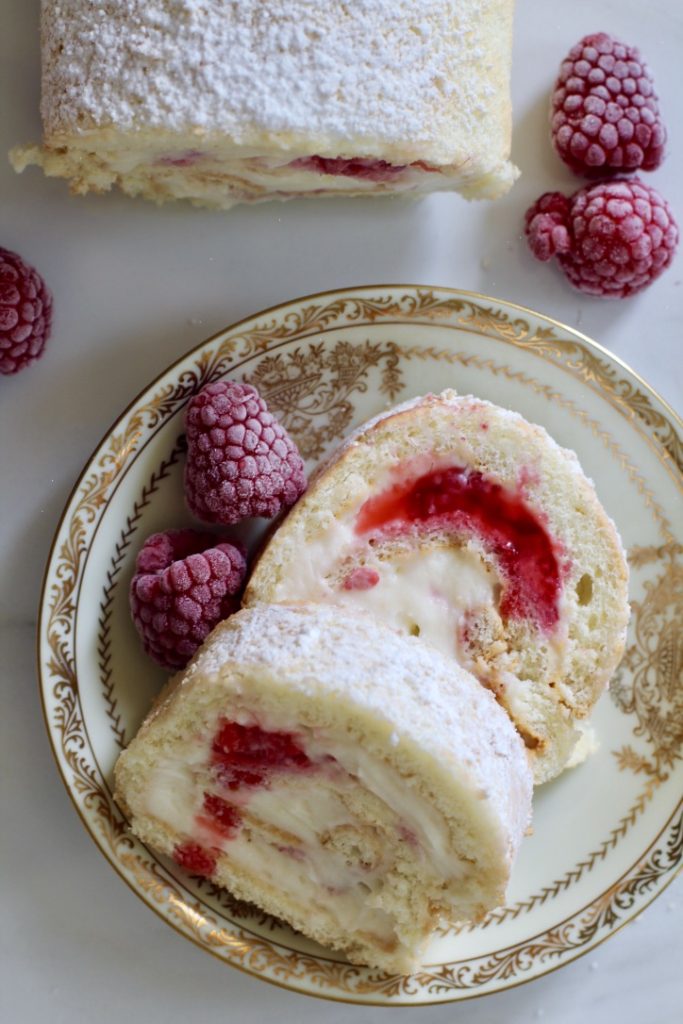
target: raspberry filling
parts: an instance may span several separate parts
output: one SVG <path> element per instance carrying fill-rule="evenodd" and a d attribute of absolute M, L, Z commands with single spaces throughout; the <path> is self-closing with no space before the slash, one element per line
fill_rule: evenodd
<path fill-rule="evenodd" d="M 268 787 L 274 774 L 281 772 L 304 771 L 314 767 L 292 733 L 276 731 L 268 732 L 257 726 L 242 726 L 235 722 L 224 721 L 215 736 L 212 745 L 211 762 L 218 780 L 224 787 L 232 791 L 245 787 Z"/>
<path fill-rule="evenodd" d="M 343 585 L 343 590 L 370 590 L 380 582 L 380 575 L 375 569 L 368 567 L 358 567 L 351 572 L 344 580 Z"/>
<path fill-rule="evenodd" d="M 241 825 L 242 819 L 240 812 L 236 807 L 215 794 L 204 793 L 203 809 L 205 813 L 197 816 L 197 821 L 205 828 L 216 833 L 220 838 L 231 838 L 236 835 Z"/>
<path fill-rule="evenodd" d="M 268 788 L 276 774 L 308 771 L 317 767 L 304 752 L 293 733 L 281 731 L 267 731 L 257 726 L 245 726 L 223 719 L 212 741 L 210 762 L 217 782 L 229 792 L 259 787 Z M 197 825 L 204 831 L 214 835 L 217 843 L 236 836 L 242 824 L 242 816 L 238 807 L 218 795 L 204 792 L 202 810 L 195 817 Z M 194 874 L 210 877 L 215 872 L 218 850 L 208 849 L 194 841 L 176 845 L 172 856 L 179 865 Z"/>
<path fill-rule="evenodd" d="M 408 165 L 394 165 L 381 159 L 361 158 L 327 158 L 315 155 L 309 157 L 299 158 L 291 162 L 289 166 L 322 174 L 343 176 L 378 182 L 391 181 L 398 177 L 409 168 L 417 168 L 426 172 L 438 172 L 438 169 L 419 161 L 414 162 Z"/>
<path fill-rule="evenodd" d="M 191 149 L 181 153 L 169 154 L 163 156 L 157 159 L 156 164 L 162 166 L 166 166 L 185 167 L 192 166 L 201 160 L 207 155 L 201 151 Z"/>
<path fill-rule="evenodd" d="M 382 494 L 367 500 L 358 513 L 355 526 L 357 535 L 373 534 L 394 537 L 415 527 L 432 530 L 446 528 L 456 532 L 476 535 L 496 559 L 504 579 L 500 610 L 504 618 L 530 619 L 547 632 L 553 630 L 559 619 L 558 601 L 561 587 L 560 567 L 553 542 L 536 515 L 525 502 L 522 496 L 486 478 L 479 472 L 459 467 L 449 467 L 391 487 Z"/>
<path fill-rule="evenodd" d="M 294 160 L 289 166 L 322 174 L 350 177 L 373 181 L 385 181 L 394 179 L 406 169 L 406 165 L 393 165 L 381 159 L 372 159 L 354 158 L 350 159 L 338 158 L 326 158 L 315 155 Z"/>
<path fill-rule="evenodd" d="M 173 857 L 177 864 L 192 874 L 200 875 L 204 877 L 209 877 L 214 873 L 216 866 L 216 855 L 193 841 L 176 845 L 173 853 Z"/>

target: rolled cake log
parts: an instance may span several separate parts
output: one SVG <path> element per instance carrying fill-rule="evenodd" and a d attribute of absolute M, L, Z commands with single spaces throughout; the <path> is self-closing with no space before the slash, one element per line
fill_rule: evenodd
<path fill-rule="evenodd" d="M 350 195 L 457 190 L 470 197 L 495 197 L 507 191 L 518 173 L 509 160 L 511 119 L 509 88 L 514 0 L 366 0 L 362 4 L 308 0 L 241 0 L 236 4 L 218 0 L 125 0 L 96 4 L 86 0 L 42 4 L 42 93 L 43 145 L 16 147 L 11 155 L 17 171 L 34 162 L 49 175 L 67 178 L 76 194 L 112 188 L 158 201 L 186 198 L 199 205 L 228 208 L 236 203 L 309 195 Z"/>
<path fill-rule="evenodd" d="M 620 538 L 573 452 L 560 448 L 541 427 L 529 424 L 519 415 L 473 397 L 449 391 L 415 399 L 362 426 L 330 459 L 269 542 L 252 575 L 245 596 L 245 605 L 299 600 L 328 602 L 365 611 L 406 633 L 420 636 L 463 665 L 495 694 L 529 747 L 536 783 L 556 776 L 570 760 L 587 718 L 619 662 L 624 647 L 629 611 L 627 596 L 628 569 Z"/>
<path fill-rule="evenodd" d="M 163 696 L 115 767 L 117 798 L 131 818 L 134 834 L 190 871 L 205 876 L 356 962 L 395 972 L 409 972 L 419 963 L 426 942 L 439 921 L 475 920 L 503 901 L 510 871 L 529 819 L 532 782 L 524 747 L 504 712 L 474 678 L 431 648 L 353 613 L 327 606 L 298 605 L 245 609 L 217 627 L 187 669 Z"/>

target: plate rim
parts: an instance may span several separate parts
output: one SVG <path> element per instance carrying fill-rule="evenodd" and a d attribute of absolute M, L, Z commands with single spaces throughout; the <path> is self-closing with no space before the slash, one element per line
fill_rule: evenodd
<path fill-rule="evenodd" d="M 58 541 L 69 510 L 95 458 L 107 441 L 141 399 L 182 364 L 222 337 L 230 334 L 252 321 L 257 321 L 271 314 L 315 300 L 351 299 L 380 290 L 417 294 L 422 291 L 486 302 L 520 312 L 559 329 L 619 367 L 653 397 L 678 428 L 683 429 L 683 417 L 632 367 L 609 349 L 582 332 L 550 316 L 515 302 L 473 291 L 442 285 L 394 283 L 365 284 L 302 294 L 256 311 L 225 326 L 191 347 L 164 368 L 139 391 L 116 417 L 88 455 L 65 501 L 52 536 L 39 591 L 36 639 L 36 668 L 41 710 L 55 766 L 79 819 L 95 845 L 132 892 L 162 920 L 180 935 L 224 964 L 252 977 L 288 991 L 328 1001 L 359 1005 L 405 1008 L 453 1003 L 500 993 L 529 983 L 554 972 L 586 955 L 637 918 L 683 871 L 682 863 L 637 910 L 597 941 L 568 959 L 496 989 L 481 992 L 457 990 L 457 994 L 421 1001 L 406 999 L 398 1001 L 343 996 L 279 981 L 268 975 L 226 958 L 177 924 L 158 907 L 148 900 L 126 876 L 95 835 L 78 802 L 61 764 L 46 704 L 47 670 L 42 657 L 43 634 L 49 599 L 48 586 Z M 663 829 L 648 846 L 646 853 L 669 825 L 680 804 L 675 807 Z M 303 339 L 316 338 L 317 331 L 303 334 Z M 583 383 L 578 375 L 573 374 L 575 381 Z"/>

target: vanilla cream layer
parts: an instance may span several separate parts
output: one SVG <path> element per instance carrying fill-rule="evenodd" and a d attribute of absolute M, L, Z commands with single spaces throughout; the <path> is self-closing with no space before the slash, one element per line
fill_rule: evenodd
<path fill-rule="evenodd" d="M 196 173 L 219 174 L 238 179 L 258 189 L 275 187 L 289 191 L 309 192 L 332 183 L 335 190 L 356 191 L 371 191 L 384 188 L 392 190 L 412 189 L 424 184 L 426 179 L 432 179 L 432 185 L 436 186 L 442 175 L 440 171 L 427 171 L 419 167 L 408 165 L 396 171 L 384 180 L 380 180 L 345 174 L 332 174 L 309 168 L 293 166 L 294 156 L 276 159 L 263 156 L 228 158 L 214 158 L 211 153 L 194 158 L 185 156 L 180 152 L 164 155 L 151 154 L 140 160 L 140 154 L 120 155 L 110 164 L 118 173 L 128 173 L 145 164 L 153 172 L 177 168 L 190 175 Z"/>
<path fill-rule="evenodd" d="M 364 558 L 364 566 L 379 573 L 379 583 L 367 590 L 345 589 L 343 585 L 335 593 L 335 603 L 371 613 L 405 633 L 419 635 L 444 652 L 453 655 L 459 655 L 459 628 L 468 609 L 494 607 L 494 592 L 498 586 L 492 572 L 477 553 L 468 549 L 438 547 L 421 551 L 395 552 L 390 562 L 371 556 Z"/>
<path fill-rule="evenodd" d="M 250 167 L 248 160 L 216 165 L 196 165 L 189 167 L 174 167 L 151 165 L 137 167 L 127 175 L 128 180 L 155 183 L 177 198 L 202 196 L 211 202 L 217 202 L 228 194 L 236 201 L 256 201 L 270 197 L 289 198 L 310 195 L 351 195 L 381 193 L 414 193 L 452 188 L 451 180 L 440 174 L 408 169 L 387 181 L 376 181 L 352 176 L 321 174 L 317 172 L 287 168 Z"/>
<path fill-rule="evenodd" d="M 335 521 L 318 537 L 308 541 L 274 595 L 275 600 L 329 602 L 372 614 L 403 633 L 421 636 L 444 653 L 464 661 L 465 657 L 460 648 L 460 627 L 468 610 L 497 609 L 500 586 L 498 578 L 473 545 L 459 548 L 452 545 L 426 547 L 425 542 L 415 541 L 415 548 L 394 548 L 385 560 L 382 556 L 382 546 L 370 547 L 353 529 L 356 509 L 350 518 Z M 363 566 L 378 573 L 379 581 L 369 589 L 345 589 L 344 581 L 361 555 Z"/>
<path fill-rule="evenodd" d="M 93 149 L 91 153 L 81 146 L 54 150 L 44 147 L 18 147 L 12 151 L 12 164 L 18 172 L 32 164 L 41 165 L 48 176 L 57 176 L 74 179 L 76 190 L 106 190 L 117 184 L 130 192 L 165 198 L 188 198 L 214 206 L 228 206 L 232 203 L 271 198 L 292 198 L 300 195 L 423 192 L 455 189 L 468 179 L 453 167 L 430 171 L 408 165 L 384 181 L 349 175 L 321 173 L 317 170 L 291 166 L 296 153 L 275 159 L 263 156 L 237 157 L 192 150 L 159 151 L 158 147 L 146 147 L 136 138 L 137 146 Z M 189 146 L 197 141 L 189 138 Z"/>
<path fill-rule="evenodd" d="M 445 820 L 436 809 L 425 802 L 397 772 L 353 744 L 311 735 L 305 745 L 306 754 L 319 767 L 302 773 L 274 774 L 269 786 L 225 791 L 208 781 L 211 743 L 206 741 L 161 759 L 150 777 L 140 811 L 155 818 L 175 832 L 207 846 L 221 849 L 239 869 L 279 891 L 287 891 L 297 903 L 311 904 L 332 915 L 344 931 L 370 931 L 388 940 L 394 938 L 394 919 L 380 907 L 383 879 L 393 866 L 383 834 L 405 845 L 407 857 L 424 861 L 425 871 L 446 881 L 462 876 L 469 867 L 460 862 L 453 850 Z M 232 838 L 223 838 L 197 822 L 207 788 L 238 807 L 244 822 Z M 382 801 L 381 821 L 364 821 L 350 809 L 359 786 Z M 358 844 L 358 859 L 324 843 L 326 838 L 341 834 Z M 236 716 L 244 724 L 255 721 L 248 713 Z"/>

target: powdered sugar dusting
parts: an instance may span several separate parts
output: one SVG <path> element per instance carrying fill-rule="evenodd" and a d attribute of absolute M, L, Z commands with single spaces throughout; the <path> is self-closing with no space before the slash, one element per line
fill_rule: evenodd
<path fill-rule="evenodd" d="M 188 671 L 188 683 L 197 675 L 213 678 L 263 669 L 273 674 L 291 689 L 310 697 L 324 695 L 333 702 L 351 702 L 385 724 L 389 747 L 397 747 L 404 739 L 432 752 L 444 765 L 466 765 L 473 787 L 487 793 L 495 812 L 518 841 L 527 824 L 531 779 L 524 748 L 505 712 L 485 688 L 453 661 L 417 638 L 403 636 L 373 619 L 331 606 L 302 604 L 295 606 L 259 606 L 243 610 L 217 627 Z M 243 676 L 241 685 L 248 690 L 249 684 Z"/>
<path fill-rule="evenodd" d="M 282 0 L 276 4 L 257 0 L 116 0 L 104 4 L 74 0 L 43 5 L 43 116 L 47 135 L 113 125 L 123 129 L 195 130 L 227 133 L 238 144 L 247 145 L 260 133 L 303 133 L 338 144 L 339 138 L 438 144 L 456 123 L 460 133 L 487 131 L 486 121 L 496 118 L 497 90 L 487 80 L 487 72 L 510 59 L 508 54 L 491 52 L 492 18 L 509 18 L 512 0 L 450 0 L 356 0 L 352 3 Z"/>

